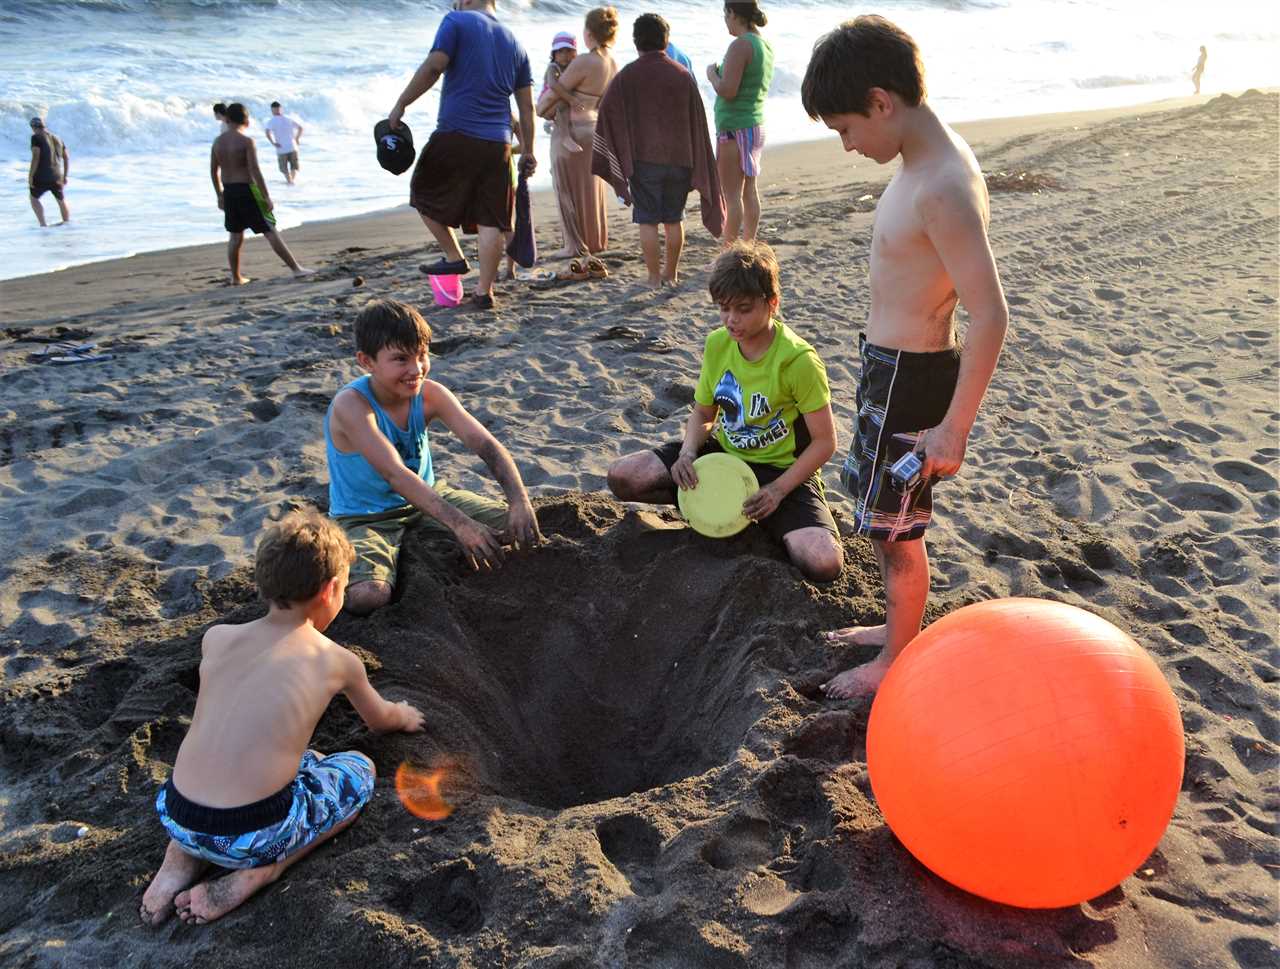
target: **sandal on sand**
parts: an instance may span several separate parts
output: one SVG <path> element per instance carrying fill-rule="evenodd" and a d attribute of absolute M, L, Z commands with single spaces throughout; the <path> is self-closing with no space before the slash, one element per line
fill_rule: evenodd
<path fill-rule="evenodd" d="M 471 269 L 465 258 L 457 261 L 450 261 L 442 258 L 436 262 L 420 264 L 418 269 L 426 275 L 466 275 Z"/>
<path fill-rule="evenodd" d="M 492 295 L 480 293 L 474 293 L 464 305 L 465 309 L 480 311 L 490 311 L 495 309 L 495 301 Z"/>
<path fill-rule="evenodd" d="M 602 261 L 594 256 L 589 256 L 586 261 L 585 269 L 591 279 L 601 279 L 608 278 L 610 272 Z"/>
<path fill-rule="evenodd" d="M 556 277 L 557 281 L 582 281 L 591 278 L 584 264 L 579 259 L 574 259 L 569 264 L 568 268 L 559 272 Z"/>

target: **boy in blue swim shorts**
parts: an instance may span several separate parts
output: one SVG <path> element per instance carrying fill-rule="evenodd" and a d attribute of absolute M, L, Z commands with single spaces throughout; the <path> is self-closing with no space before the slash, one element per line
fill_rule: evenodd
<path fill-rule="evenodd" d="M 144 894 L 140 914 L 146 923 L 159 926 L 174 910 L 187 923 L 204 924 L 227 914 L 311 851 L 352 824 L 373 793 L 375 774 L 373 761 L 353 750 L 326 756 L 307 747 L 315 727 L 334 695 L 342 691 L 372 731 L 421 731 L 423 715 L 408 703 L 385 701 L 369 683 L 362 661 L 322 634 L 342 608 L 354 550 L 339 526 L 314 511 L 292 514 L 266 532 L 257 549 L 255 572 L 258 590 L 270 609 L 265 617 L 243 625 L 213 625 L 203 637 L 199 690 L 190 728 L 179 749 L 171 777 L 156 796 L 156 809 L 170 839 L 162 866 Z M 198 881 L 210 865 L 233 871 Z"/>

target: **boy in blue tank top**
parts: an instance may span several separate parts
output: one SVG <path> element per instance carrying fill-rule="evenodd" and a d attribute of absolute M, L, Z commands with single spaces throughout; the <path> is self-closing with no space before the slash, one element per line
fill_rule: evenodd
<path fill-rule="evenodd" d="M 356 360 L 369 373 L 345 386 L 333 399 L 324 423 L 330 483 L 330 515 L 342 526 L 356 550 L 357 560 L 351 567 L 345 608 L 362 616 L 388 603 L 394 590 L 398 555 L 406 529 L 417 524 L 454 535 L 474 569 L 501 567 L 504 542 L 525 548 L 542 541 L 536 517 L 517 467 L 506 449 L 474 418 L 447 388 L 428 378 L 431 328 L 414 308 L 392 299 L 369 302 L 355 321 Z M 435 476 L 426 426 L 438 419 L 484 461 L 507 497 L 507 505 L 449 486 Z"/>

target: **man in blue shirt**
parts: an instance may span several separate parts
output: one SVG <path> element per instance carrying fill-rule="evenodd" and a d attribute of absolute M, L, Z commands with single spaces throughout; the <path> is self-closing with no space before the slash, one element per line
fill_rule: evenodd
<path fill-rule="evenodd" d="M 400 96 L 388 117 L 392 127 L 398 126 L 406 108 L 428 91 L 443 74 L 445 79 L 436 129 L 421 152 L 412 178 L 410 200 L 444 253 L 439 261 L 420 267 L 430 275 L 461 275 L 470 271 L 453 229 L 465 225 L 477 225 L 479 235 L 480 275 L 471 303 L 481 309 L 493 309 L 493 287 L 498 271 L 504 233 L 511 231 L 514 197 L 510 166 L 511 96 L 516 96 L 523 153 L 521 164 L 529 175 L 535 170 L 532 77 L 528 56 L 512 32 L 496 20 L 494 0 L 460 0 L 441 23 L 428 56 Z"/>

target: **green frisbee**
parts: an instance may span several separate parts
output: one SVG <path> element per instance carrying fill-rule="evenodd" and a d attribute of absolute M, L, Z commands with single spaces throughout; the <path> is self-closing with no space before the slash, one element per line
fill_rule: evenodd
<path fill-rule="evenodd" d="M 743 502 L 760 488 L 756 478 L 746 461 L 727 453 L 717 452 L 702 456 L 692 463 L 698 478 L 698 485 L 690 490 L 677 489 L 678 504 L 681 512 L 694 530 L 707 537 L 724 538 L 738 533 L 749 525 L 750 521 L 742 512 Z"/>

